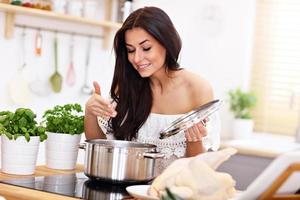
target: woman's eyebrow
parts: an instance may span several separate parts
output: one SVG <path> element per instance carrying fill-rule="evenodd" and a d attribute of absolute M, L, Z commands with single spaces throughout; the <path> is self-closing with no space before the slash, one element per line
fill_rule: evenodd
<path fill-rule="evenodd" d="M 146 39 L 141 42 L 138 44 L 140 45 L 150 40 Z M 124 44 L 127 46 L 132 46 L 133 48 L 133 45 L 126 43 Z"/>
<path fill-rule="evenodd" d="M 150 40 L 146 39 L 145 40 L 139 43 L 139 45 L 140 45 Z"/>

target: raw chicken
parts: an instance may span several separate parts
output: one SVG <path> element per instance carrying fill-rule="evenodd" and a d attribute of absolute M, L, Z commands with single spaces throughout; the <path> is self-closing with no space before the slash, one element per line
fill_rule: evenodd
<path fill-rule="evenodd" d="M 203 153 L 197 156 L 188 158 L 182 158 L 175 161 L 168 167 L 154 180 L 148 192 L 152 196 L 159 197 L 164 194 L 166 187 L 170 188 L 171 191 L 184 199 L 197 200 L 205 199 L 206 200 L 223 200 L 231 198 L 235 192 L 235 182 L 230 175 L 226 173 L 216 172 L 215 169 L 232 155 L 238 151 L 232 148 L 227 148 L 220 151 Z"/>

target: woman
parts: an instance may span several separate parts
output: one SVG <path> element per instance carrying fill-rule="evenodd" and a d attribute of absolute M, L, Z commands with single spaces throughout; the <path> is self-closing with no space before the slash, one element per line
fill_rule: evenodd
<path fill-rule="evenodd" d="M 201 77 L 190 72 L 180 67 L 177 61 L 181 48 L 181 40 L 173 24 L 167 14 L 159 8 L 153 7 L 145 7 L 132 12 L 122 26 L 117 32 L 114 39 L 114 47 L 116 58 L 114 75 L 110 92 L 111 97 L 111 101 L 105 99 L 101 96 L 100 87 L 97 82 L 94 82 L 95 92 L 86 104 L 85 121 L 85 133 L 87 139 L 102 138 L 124 140 L 132 140 L 145 143 L 151 143 L 157 145 L 158 149 L 167 155 L 167 160 L 162 160 L 158 167 L 158 171 L 163 170 L 170 162 L 179 157 L 188 156 L 194 156 L 207 150 L 205 149 L 201 139 L 207 135 L 207 130 L 204 124 L 200 123 L 187 130 L 169 138 L 161 140 L 159 138 L 159 132 L 165 128 L 173 121 L 182 115 L 212 100 L 213 100 L 213 92 L 209 83 Z M 216 143 L 210 146 L 218 146 L 219 136 L 217 135 Z"/>

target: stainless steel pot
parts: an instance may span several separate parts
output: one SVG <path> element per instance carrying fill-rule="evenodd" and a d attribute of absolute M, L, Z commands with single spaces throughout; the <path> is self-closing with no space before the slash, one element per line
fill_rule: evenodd
<path fill-rule="evenodd" d="M 135 142 L 115 140 L 109 140 L 95 139 L 93 140 L 86 140 L 86 143 L 80 144 L 80 148 L 85 149 L 85 155 L 84 172 L 89 178 L 103 181 L 126 183 L 147 182 L 151 181 L 154 177 L 155 159 L 164 157 L 164 155 L 157 152 L 155 145 Z"/>

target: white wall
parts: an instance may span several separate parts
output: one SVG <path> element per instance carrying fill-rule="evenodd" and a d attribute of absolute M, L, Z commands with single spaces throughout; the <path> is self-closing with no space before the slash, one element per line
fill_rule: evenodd
<path fill-rule="evenodd" d="M 75 85 L 71 87 L 66 84 L 66 76 L 69 63 L 69 47 L 71 35 L 67 34 L 57 33 L 58 41 L 58 68 L 59 72 L 64 78 L 62 89 L 61 93 L 55 93 L 50 89 L 49 94 L 45 96 L 39 96 L 31 92 L 29 94 L 28 102 L 21 104 L 16 104 L 10 96 L 10 86 L 13 78 L 14 78 L 18 68 L 22 63 L 21 38 L 23 29 L 17 27 L 13 38 L 8 40 L 4 38 L 4 22 L 5 18 L 4 13 L 0 12 L 0 72 L 1 76 L 0 81 L 0 110 L 9 110 L 13 111 L 19 107 L 28 107 L 37 113 L 37 119 L 40 120 L 44 111 L 58 104 L 75 103 L 80 103 L 83 107 L 89 96 L 81 93 L 81 89 L 84 81 L 84 76 L 85 58 L 88 38 L 83 36 L 74 36 L 74 65 L 76 76 L 76 80 Z M 23 72 L 26 81 L 28 85 L 38 78 L 44 82 L 48 82 L 49 78 L 54 72 L 54 50 L 53 46 L 55 33 L 42 31 L 43 42 L 42 49 L 42 57 L 37 57 L 34 52 L 35 36 L 36 30 L 30 29 L 26 29 L 25 52 L 27 64 Z M 110 87 L 111 79 L 113 72 L 114 55 L 111 46 L 107 49 L 103 49 L 103 39 L 93 37 L 91 47 L 90 65 L 89 72 L 89 83 L 92 87 L 92 81 L 97 80 L 101 86 L 101 90 L 104 95 L 108 93 Z M 50 27 L 61 26 L 60 22 L 56 22 L 23 16 L 17 16 L 16 23 L 28 23 L 41 24 L 45 27 Z M 88 29 L 99 32 L 92 27 L 87 27 L 70 24 L 69 23 L 60 28 L 67 30 L 78 29 Z M 39 153 L 38 164 L 44 164 L 44 145 L 42 142 Z M 83 163 L 84 151 L 79 154 L 79 161 Z M 21 93 L 17 90 L 23 86 L 21 86 L 14 91 Z M 84 31 L 89 32 L 89 30 Z"/>
<path fill-rule="evenodd" d="M 154 5 L 165 9 L 172 19 L 182 38 L 183 44 L 180 63 L 183 67 L 200 74 L 210 81 L 215 91 L 216 98 L 226 99 L 226 92 L 230 89 L 239 86 L 248 88 L 249 71 L 251 52 L 253 26 L 255 10 L 255 0 L 175 0 L 170 1 L 164 0 L 135 0 L 135 7 L 139 7 L 145 5 Z M 80 94 L 80 90 L 83 84 L 83 78 L 85 58 L 85 50 L 87 42 L 87 38 L 79 36 L 75 36 L 75 60 L 76 84 L 72 87 L 67 86 L 64 81 L 62 92 L 58 94 L 51 92 L 45 97 L 41 97 L 31 93 L 29 102 L 21 106 L 13 103 L 9 96 L 8 90 L 8 86 L 21 62 L 20 49 L 20 38 L 22 30 L 17 28 L 13 39 L 8 40 L 3 37 L 5 15 L 0 11 L 0 58 L 1 62 L 0 69 L 0 110 L 13 110 L 20 106 L 32 108 L 37 113 L 39 119 L 45 110 L 57 104 L 73 103 L 77 102 L 83 105 L 89 96 Z M 26 44 L 27 65 L 25 69 L 25 76 L 28 82 L 35 80 L 39 76 L 42 80 L 46 81 L 54 71 L 53 44 L 54 33 L 48 32 L 43 32 L 43 53 L 41 58 L 37 58 L 34 54 L 34 44 L 35 30 L 28 30 Z M 92 45 L 92 51 L 89 75 L 89 82 L 96 80 L 100 82 L 102 88 L 102 93 L 107 94 L 109 89 L 113 71 L 114 56 L 111 49 L 105 50 L 102 47 L 102 40 L 98 39 L 94 39 Z M 70 39 L 70 35 L 64 34 L 58 34 L 59 42 L 59 71 L 65 78 L 69 59 L 68 47 Z M 222 137 L 228 137 L 230 133 L 230 128 L 232 116 L 228 111 L 227 104 L 221 109 L 222 127 Z M 44 162 L 43 145 L 40 149 L 39 160 L 39 165 Z M 83 152 L 81 152 L 79 158 L 79 162 L 83 162 Z"/>

